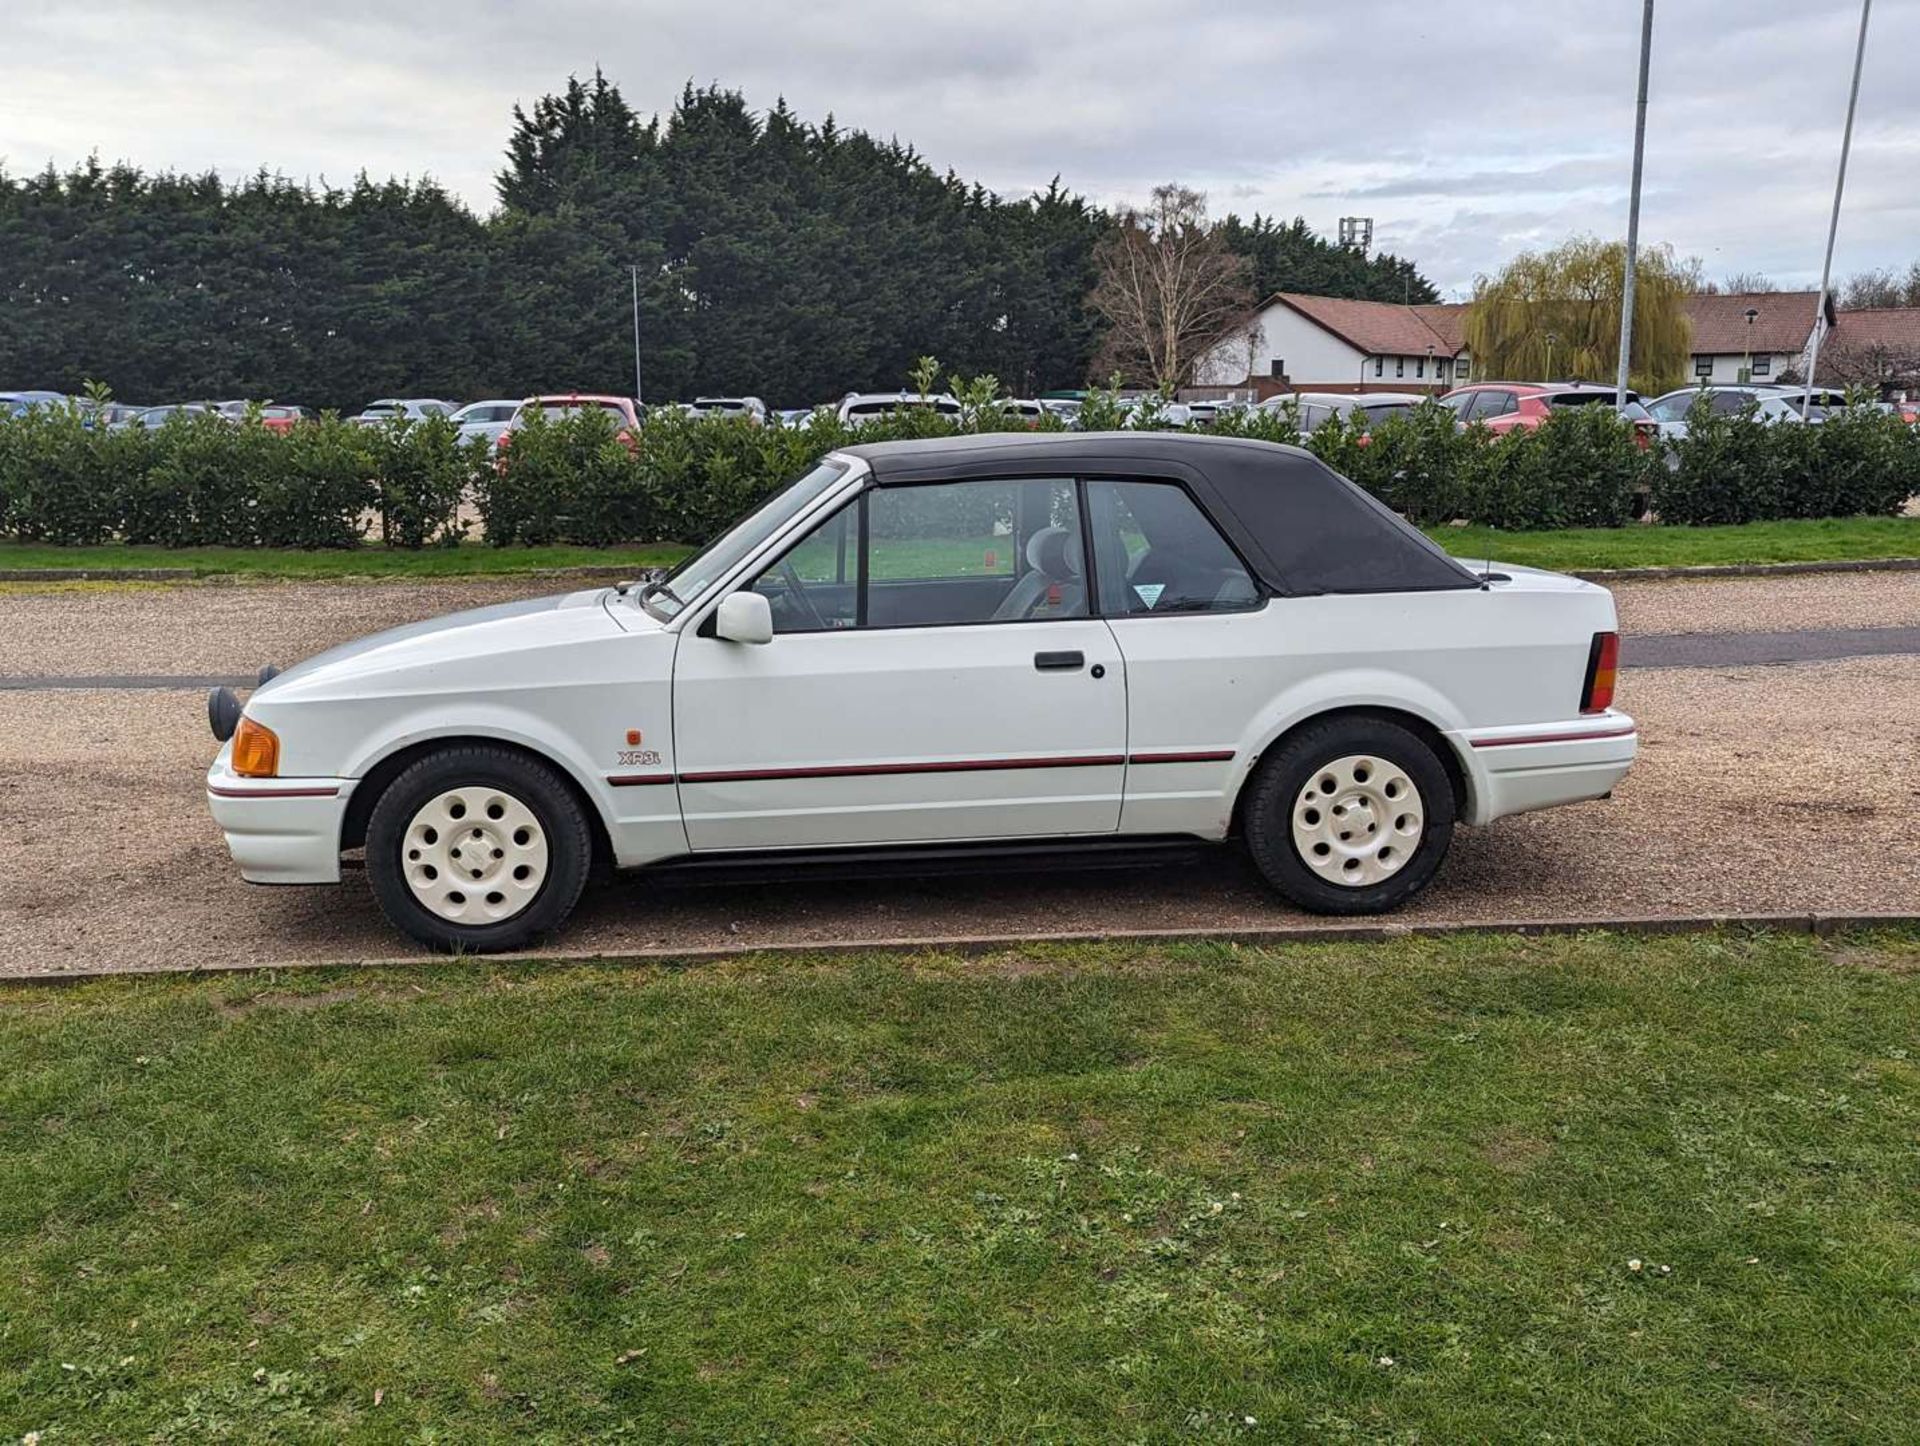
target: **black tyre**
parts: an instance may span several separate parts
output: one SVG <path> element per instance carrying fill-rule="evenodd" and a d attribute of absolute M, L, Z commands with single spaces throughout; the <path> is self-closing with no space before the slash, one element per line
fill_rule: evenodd
<path fill-rule="evenodd" d="M 381 794 L 370 817 L 365 841 L 369 880 L 385 915 L 398 929 L 428 947 L 445 952 L 496 952 L 524 948 L 560 926 L 579 899 L 592 859 L 591 831 L 579 803 L 561 776 L 547 764 L 506 748 L 458 745 L 430 755 L 406 768 Z"/>
<path fill-rule="evenodd" d="M 1299 907 L 1322 914 L 1367 914 L 1393 910 L 1417 894 L 1435 875 L 1450 845 L 1455 816 L 1454 792 L 1444 764 L 1421 737 L 1397 723 L 1365 717 L 1334 717 L 1301 727 L 1263 761 L 1252 783 L 1243 818 L 1246 842 L 1257 868 L 1271 886 Z"/>

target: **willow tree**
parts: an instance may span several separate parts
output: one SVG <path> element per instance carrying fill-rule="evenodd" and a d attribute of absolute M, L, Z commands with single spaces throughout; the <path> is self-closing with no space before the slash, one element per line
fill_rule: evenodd
<path fill-rule="evenodd" d="M 1609 383 L 1617 368 L 1624 275 L 1624 244 L 1577 236 L 1555 249 L 1518 255 L 1496 276 L 1479 278 L 1464 323 L 1464 340 L 1477 376 L 1515 380 L 1582 379 Z M 1692 288 L 1691 273 L 1665 245 L 1642 249 L 1637 261 L 1630 383 L 1643 394 L 1667 390 L 1685 383 L 1691 339 L 1683 302 Z"/>

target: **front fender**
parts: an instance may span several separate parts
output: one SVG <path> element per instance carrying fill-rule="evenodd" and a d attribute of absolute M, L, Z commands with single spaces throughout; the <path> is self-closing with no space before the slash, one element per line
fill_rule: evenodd
<path fill-rule="evenodd" d="M 513 744 L 539 755 L 566 773 L 579 787 L 611 833 L 616 823 L 604 777 L 571 736 L 530 711 L 509 705 L 485 702 L 462 709 L 457 728 L 449 725 L 442 708 L 425 705 L 402 714 L 378 734 L 362 740 L 343 771 L 343 776 L 361 779 L 387 759 L 413 746 L 438 740 L 481 739 Z"/>

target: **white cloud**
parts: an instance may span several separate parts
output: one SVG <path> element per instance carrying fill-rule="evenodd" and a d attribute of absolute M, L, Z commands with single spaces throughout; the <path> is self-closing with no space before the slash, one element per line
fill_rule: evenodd
<path fill-rule="evenodd" d="M 148 167 L 245 173 L 263 164 L 297 178 L 430 174 L 486 210 L 514 102 L 527 103 L 600 65 L 641 112 L 667 109 L 685 82 L 730 84 L 762 108 L 783 94 L 799 112 L 911 141 L 932 162 L 1011 194 L 1044 185 L 1054 174 L 1100 201 L 1139 200 L 1154 183 L 1176 178 L 1211 191 L 1218 210 L 1300 215 L 1329 233 L 1341 214 L 1372 214 L 1379 243 L 1411 255 L 1445 289 L 1462 287 L 1515 252 L 1578 231 L 1617 235 L 1624 227 L 1638 15 L 1633 5 L 1542 6 L 1535 0 L 1478 0 L 1470 7 L 1378 0 L 1338 8 L 1228 0 L 1191 12 L 1146 0 L 979 0 L 966 7 L 828 0 L 800 6 L 741 0 L 728 7 L 618 0 L 338 3 L 310 16 L 241 0 L 72 0 L 9 16 L 8 104 L 0 113 L 0 156 L 13 171 L 74 163 L 93 151 Z M 1749 0 L 1740 5 L 1667 4 L 1657 12 L 1643 235 L 1705 258 L 1710 272 L 1763 268 L 1784 284 L 1817 278 L 1858 12 L 1851 3 Z M 1920 90 L 1910 83 L 1920 43 L 1920 0 L 1880 0 L 1875 16 L 1836 269 L 1905 264 L 1920 247 Z"/>

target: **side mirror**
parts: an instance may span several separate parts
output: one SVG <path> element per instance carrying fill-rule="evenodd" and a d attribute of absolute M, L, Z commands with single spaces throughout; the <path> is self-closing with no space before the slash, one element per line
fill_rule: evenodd
<path fill-rule="evenodd" d="M 773 639 L 773 620 L 769 601 L 763 594 L 750 590 L 736 591 L 723 599 L 716 613 L 715 632 L 720 639 L 747 644 L 765 644 Z"/>

